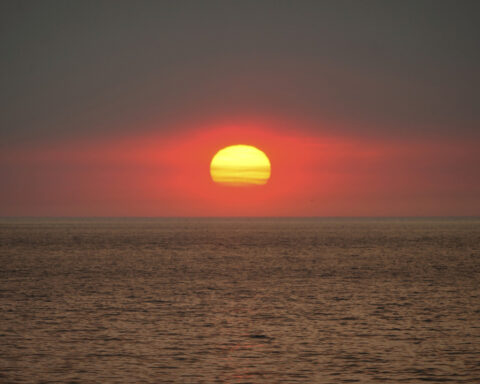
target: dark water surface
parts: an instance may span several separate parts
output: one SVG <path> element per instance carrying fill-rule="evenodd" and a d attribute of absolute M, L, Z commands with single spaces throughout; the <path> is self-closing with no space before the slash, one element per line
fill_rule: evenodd
<path fill-rule="evenodd" d="M 363 383 L 480 382 L 480 219 L 432 220 L 235 220 L 26 220 L 0 220 L 0 382 L 155 383 L 248 383 Z"/>

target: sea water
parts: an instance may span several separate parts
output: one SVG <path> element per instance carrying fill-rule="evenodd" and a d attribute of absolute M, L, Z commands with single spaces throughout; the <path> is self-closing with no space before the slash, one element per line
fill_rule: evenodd
<path fill-rule="evenodd" d="M 0 382 L 11 383 L 283 383 L 400 383 L 438 382 L 467 383 L 480 382 L 480 219 L 1 219 L 0 228 Z"/>

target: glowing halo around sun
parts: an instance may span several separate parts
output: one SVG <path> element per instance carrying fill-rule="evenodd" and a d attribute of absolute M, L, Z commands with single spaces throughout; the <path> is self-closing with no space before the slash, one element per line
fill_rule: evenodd
<path fill-rule="evenodd" d="M 227 186 L 257 186 L 266 184 L 270 178 L 271 172 L 271 166 L 270 161 L 264 152 L 254 146 L 246 145 L 232 145 L 219 150 L 212 159 L 210 166 L 210 172 L 213 182 Z"/>

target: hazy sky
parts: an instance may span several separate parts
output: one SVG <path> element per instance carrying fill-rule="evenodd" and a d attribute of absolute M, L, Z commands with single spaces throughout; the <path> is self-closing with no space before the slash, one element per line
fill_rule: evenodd
<path fill-rule="evenodd" d="M 474 144 L 480 143 L 480 48 L 480 1 L 255 1 L 1 1 L 0 6 L 0 152 L 0 170 L 5 189 L 0 196 L 0 214 L 94 214 L 87 201 L 73 198 L 52 210 L 36 200 L 47 179 L 30 165 L 26 154 L 21 161 L 13 159 L 10 152 L 25 153 L 45 151 L 45 146 L 76 148 L 75 140 L 88 140 L 88 152 L 99 139 L 110 149 L 117 137 L 147 137 L 187 133 L 198 134 L 205 127 L 233 123 L 240 127 L 243 121 L 267 121 L 286 122 L 281 135 L 338 139 L 381 141 L 381 147 L 418 144 L 418 153 L 430 153 L 427 162 L 437 181 L 426 193 L 422 188 L 422 199 L 438 198 L 435 185 L 455 183 L 458 189 L 448 192 L 447 210 L 441 200 L 424 214 L 480 214 L 476 165 L 478 158 Z M 44 168 L 57 172 L 54 181 L 65 184 L 65 174 L 74 175 L 80 165 L 63 159 L 62 171 L 58 169 L 58 160 L 52 159 Z M 371 208 L 372 214 L 415 214 L 416 208 L 394 209 L 405 194 L 381 208 Z M 348 214 L 347 210 L 316 207 L 303 209 L 299 214 Z M 188 214 L 188 209 L 162 211 L 163 204 L 157 200 L 155 214 Z M 418 189 L 412 186 L 407 194 L 412 204 L 421 200 Z M 419 172 L 405 152 L 403 169 Z M 395 170 L 385 166 L 377 176 L 377 182 Z M 120 198 L 118 207 L 101 213 L 122 214 Z M 145 214 L 150 211 L 133 208 L 124 214 Z M 466 205 L 457 208 L 458 199 L 463 199 Z M 368 210 L 357 209 L 358 214 L 369 214 Z M 278 213 L 295 214 L 292 209 Z M 381 158 L 386 165 L 393 160 Z M 202 213 L 192 208 L 191 214 Z"/>

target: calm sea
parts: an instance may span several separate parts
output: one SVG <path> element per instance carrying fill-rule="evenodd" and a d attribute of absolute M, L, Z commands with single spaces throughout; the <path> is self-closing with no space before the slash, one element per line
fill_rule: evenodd
<path fill-rule="evenodd" d="M 0 230 L 0 382 L 11 383 L 299 383 L 410 383 L 431 382 L 480 383 L 480 219 L 387 219 L 150 219 L 1 219 Z"/>

